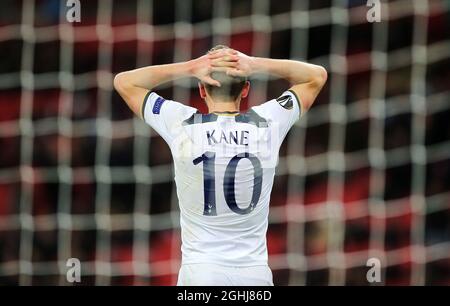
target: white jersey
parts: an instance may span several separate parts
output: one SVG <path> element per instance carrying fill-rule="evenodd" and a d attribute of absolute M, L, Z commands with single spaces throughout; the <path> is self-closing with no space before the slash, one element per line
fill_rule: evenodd
<path fill-rule="evenodd" d="M 263 265 L 267 265 L 266 233 L 268 225 L 269 204 L 279 152 L 280 145 L 291 127 L 300 116 L 300 102 L 293 91 L 286 91 L 282 96 L 255 107 L 250 108 L 248 112 L 239 114 L 200 114 L 197 109 L 173 101 L 167 100 L 152 92 L 146 96 L 142 110 L 144 120 L 158 132 L 168 144 L 171 150 L 175 167 L 175 179 L 181 214 L 180 220 L 182 237 L 182 264 L 215 264 L 225 266 L 243 267 Z"/>

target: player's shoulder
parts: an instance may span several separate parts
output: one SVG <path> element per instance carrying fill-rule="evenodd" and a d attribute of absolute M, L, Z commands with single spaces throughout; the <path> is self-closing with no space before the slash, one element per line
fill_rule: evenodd
<path fill-rule="evenodd" d="M 278 97 L 270 100 L 259 105 L 251 108 L 254 111 L 261 116 L 273 119 L 274 120 L 283 120 L 283 117 L 280 117 L 280 114 L 288 114 L 295 113 L 299 107 L 300 101 L 296 94 L 292 90 L 287 90 Z"/>
<path fill-rule="evenodd" d="M 142 108 L 142 112 L 144 119 L 147 115 L 167 117 L 174 119 L 182 119 L 190 116 L 194 113 L 199 111 L 195 108 L 173 100 L 165 98 L 153 91 L 149 91 L 146 96 L 143 103 Z"/>

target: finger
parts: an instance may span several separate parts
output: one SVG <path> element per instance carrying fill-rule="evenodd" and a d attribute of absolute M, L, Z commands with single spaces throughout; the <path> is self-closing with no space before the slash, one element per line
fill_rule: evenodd
<path fill-rule="evenodd" d="M 228 67 L 212 67 L 211 70 L 211 72 L 224 72 L 226 73 L 230 68 Z"/>
<path fill-rule="evenodd" d="M 212 62 L 219 62 L 223 61 L 228 62 L 237 62 L 239 61 L 239 57 L 232 55 L 226 55 L 224 56 L 212 59 L 209 60 Z"/>
<path fill-rule="evenodd" d="M 227 75 L 231 76 L 240 77 L 246 77 L 246 75 L 244 71 L 243 71 L 235 68 L 231 68 L 226 71 Z"/>
<path fill-rule="evenodd" d="M 208 57 L 211 59 L 214 59 L 222 57 L 226 55 L 227 54 L 223 51 L 225 50 L 218 50 L 211 53 L 208 53 Z"/>
<path fill-rule="evenodd" d="M 240 59 L 241 58 L 237 55 L 231 54 L 232 55 L 228 55 L 224 58 L 226 58 L 231 61 L 239 61 Z"/>
<path fill-rule="evenodd" d="M 221 87 L 220 81 L 219 83 L 217 80 L 215 80 L 209 76 L 206 76 L 201 79 L 201 80 L 206 83 L 213 86 Z"/>
<path fill-rule="evenodd" d="M 236 55 L 228 54 L 226 55 L 219 59 L 221 59 L 225 61 L 239 61 L 239 57 Z"/>
<path fill-rule="evenodd" d="M 211 62 L 211 66 L 214 67 L 224 67 L 237 68 L 238 66 L 238 62 L 225 61 L 221 60 L 215 60 Z"/>
<path fill-rule="evenodd" d="M 212 52 L 214 53 L 209 53 L 208 56 L 211 59 L 216 59 L 221 57 L 230 56 L 236 56 L 237 54 L 230 49 L 225 49 L 227 50 L 219 50 Z"/>
<path fill-rule="evenodd" d="M 235 55 L 239 53 L 235 50 L 230 48 L 228 49 L 223 49 L 225 50 L 229 53 Z"/>

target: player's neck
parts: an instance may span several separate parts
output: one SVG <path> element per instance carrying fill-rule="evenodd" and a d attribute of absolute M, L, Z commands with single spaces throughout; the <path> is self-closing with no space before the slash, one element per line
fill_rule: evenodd
<path fill-rule="evenodd" d="M 235 113 L 239 113 L 240 109 L 239 104 L 241 103 L 232 101 L 233 102 L 227 102 L 217 101 L 212 103 L 208 103 L 208 107 L 209 113 Z"/>

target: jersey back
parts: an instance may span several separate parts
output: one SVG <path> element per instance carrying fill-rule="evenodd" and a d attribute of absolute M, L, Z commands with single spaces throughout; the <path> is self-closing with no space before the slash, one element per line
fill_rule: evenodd
<path fill-rule="evenodd" d="M 270 196 L 273 185 L 280 146 L 287 133 L 300 115 L 300 102 L 292 91 L 287 91 L 280 97 L 250 109 L 246 113 L 234 114 L 200 114 L 197 109 L 172 101 L 166 100 L 154 93 L 148 93 L 143 108 L 143 118 L 149 124 L 163 137 L 170 147 L 174 161 L 176 189 L 180 208 L 180 220 L 182 240 L 182 264 L 210 263 L 228 266 L 254 266 L 267 264 L 266 231 L 267 233 Z"/>

